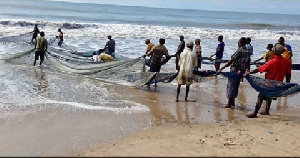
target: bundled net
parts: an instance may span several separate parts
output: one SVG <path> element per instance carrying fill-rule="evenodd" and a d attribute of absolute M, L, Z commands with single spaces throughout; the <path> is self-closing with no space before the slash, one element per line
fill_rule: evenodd
<path fill-rule="evenodd" d="M 258 77 L 250 75 L 249 74 L 246 78 L 252 87 L 257 91 L 263 94 L 268 97 L 273 98 L 275 98 L 290 95 L 300 92 L 300 87 L 298 84 L 292 83 L 286 83 L 273 80 L 265 79 Z M 233 72 L 221 72 L 223 73 L 220 73 L 226 77 L 242 78 L 243 76 L 242 74 L 238 74 Z"/>

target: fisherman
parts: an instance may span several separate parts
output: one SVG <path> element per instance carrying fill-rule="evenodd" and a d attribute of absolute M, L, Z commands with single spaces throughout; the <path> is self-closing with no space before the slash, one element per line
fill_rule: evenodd
<path fill-rule="evenodd" d="M 250 58 L 253 54 L 253 46 L 251 44 L 251 38 L 249 37 L 246 38 L 247 42 L 246 47 L 248 51 L 248 53 L 250 54 Z"/>
<path fill-rule="evenodd" d="M 219 43 L 216 49 L 216 52 L 210 56 L 210 60 L 213 56 L 216 56 L 214 65 L 217 72 L 219 70 L 221 63 L 221 59 L 222 61 L 224 51 L 225 43 L 223 41 L 223 36 L 221 35 L 217 37 L 219 38 L 218 39 Z"/>
<path fill-rule="evenodd" d="M 33 33 L 31 41 L 32 44 L 34 44 L 33 40 L 36 40 L 37 37 L 40 32 L 38 28 L 38 26 L 36 23 L 33 30 L 31 33 Z"/>
<path fill-rule="evenodd" d="M 147 56 L 152 56 L 150 63 L 150 72 L 160 72 L 161 66 L 163 65 L 162 58 L 163 60 L 163 56 L 167 56 L 166 57 L 169 61 L 170 57 L 167 49 L 164 45 L 165 43 L 165 39 L 161 38 L 160 40 L 159 38 L 159 45 L 155 45 L 151 50 L 151 51 L 146 54 L 143 55 L 144 59 Z M 154 86 L 157 87 L 157 85 L 155 82 Z M 147 85 L 147 87 L 150 87 L 150 85 Z"/>
<path fill-rule="evenodd" d="M 202 51 L 200 43 L 202 41 L 199 39 L 195 39 L 195 53 L 197 57 L 198 64 L 196 68 L 197 71 L 200 67 L 201 70 L 202 56 Z"/>
<path fill-rule="evenodd" d="M 291 73 L 291 65 L 289 60 L 283 57 L 282 58 L 282 53 L 284 53 L 285 49 L 281 44 L 275 44 L 274 49 L 273 49 L 275 54 L 273 60 L 268 61 L 267 63 L 254 70 L 253 69 L 250 73 L 249 69 L 244 75 L 245 77 L 250 74 L 253 74 L 259 72 L 261 73 L 266 72 L 266 79 L 279 81 L 282 82 L 284 78 L 285 75 L 290 75 Z M 246 115 L 249 118 L 253 118 L 257 117 L 258 112 L 264 100 L 267 102 L 266 107 L 265 111 L 264 111 L 259 114 L 264 115 L 270 115 L 269 111 L 272 101 L 272 99 L 268 97 L 261 93 L 259 93 L 255 109 L 253 113 Z"/>
<path fill-rule="evenodd" d="M 191 41 L 186 44 L 187 48 L 181 53 L 179 61 L 179 73 L 177 77 L 178 84 L 177 89 L 176 102 L 178 102 L 178 100 L 180 92 L 181 85 L 186 85 L 186 90 L 185 101 L 188 101 L 188 95 L 190 87 L 193 81 L 193 71 L 197 66 L 197 56 L 196 54 L 192 52 L 193 48 L 193 42 Z"/>
<path fill-rule="evenodd" d="M 98 61 L 101 62 L 109 62 L 114 61 L 114 58 L 110 55 L 105 53 L 100 49 L 98 51 L 99 55 L 98 59 L 99 57 Z"/>
<path fill-rule="evenodd" d="M 36 60 L 39 60 L 39 56 L 40 58 L 40 66 L 44 60 L 45 53 L 47 50 L 47 39 L 44 38 L 45 35 L 43 31 L 41 33 L 40 31 L 40 36 L 36 38 L 36 43 L 35 47 L 36 49 L 35 54 L 34 67 L 36 64 Z"/>
<path fill-rule="evenodd" d="M 154 46 L 155 45 L 151 43 L 150 40 L 151 39 L 145 39 L 145 43 L 147 46 L 146 45 L 146 50 L 145 54 L 149 53 Z M 149 67 L 150 65 L 151 57 L 152 57 L 151 55 L 149 61 L 147 58 L 146 63 Z"/>
<path fill-rule="evenodd" d="M 263 59 L 265 59 L 265 62 L 267 62 L 273 59 L 274 52 L 272 51 L 273 47 L 273 44 L 268 44 L 266 48 L 268 50 L 261 58 L 254 61 L 253 64 L 254 64 L 259 61 Z"/>
<path fill-rule="evenodd" d="M 93 52 L 93 54 L 92 58 L 94 62 L 99 62 L 99 54 L 98 56 L 96 52 Z"/>
<path fill-rule="evenodd" d="M 55 37 L 59 39 L 58 45 L 60 48 L 62 44 L 64 39 L 63 38 L 63 33 L 60 28 L 59 30 L 58 28 L 58 36 Z"/>
<path fill-rule="evenodd" d="M 279 43 L 283 46 L 285 50 L 282 54 L 283 57 L 288 59 L 288 61 L 289 59 L 292 65 L 292 58 L 293 54 L 292 51 L 292 47 L 288 44 L 285 43 L 285 39 L 282 37 L 281 36 L 278 40 L 278 44 Z M 290 83 L 291 78 L 291 74 L 287 75 L 286 76 L 286 82 L 289 83 Z"/>
<path fill-rule="evenodd" d="M 179 44 L 176 52 L 175 55 L 171 56 L 174 57 L 176 57 L 176 61 L 175 59 L 176 65 L 176 70 L 179 71 L 179 69 L 178 64 L 180 55 L 183 51 L 185 47 L 185 45 L 184 36 L 182 35 L 179 36 L 180 40 L 180 44 Z"/>
<path fill-rule="evenodd" d="M 247 38 L 243 37 L 239 39 L 238 43 L 238 47 L 239 47 L 236 52 L 232 55 L 230 60 L 220 69 L 217 72 L 217 74 L 220 74 L 222 70 L 229 66 L 231 66 L 230 68 L 230 72 L 241 73 L 245 73 L 246 69 L 248 69 L 250 66 L 250 56 L 247 50 L 246 45 L 246 39 Z M 240 83 L 240 79 L 239 79 L 232 77 L 233 78 L 228 78 L 227 91 L 228 104 L 223 108 L 231 108 L 231 106 L 235 106 L 235 99 L 238 95 L 238 92 Z"/>
<path fill-rule="evenodd" d="M 110 35 L 106 37 L 108 38 L 108 40 L 104 48 L 105 51 L 106 49 L 106 53 L 110 55 L 114 58 L 116 58 L 115 55 L 115 40 L 111 38 L 113 37 Z"/>

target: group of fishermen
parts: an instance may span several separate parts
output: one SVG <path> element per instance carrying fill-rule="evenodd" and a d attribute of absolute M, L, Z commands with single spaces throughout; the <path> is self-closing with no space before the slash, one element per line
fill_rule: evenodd
<path fill-rule="evenodd" d="M 225 68 L 230 66 L 230 72 L 239 74 L 243 74 L 244 77 L 259 72 L 261 73 L 266 72 L 265 78 L 271 80 L 283 82 L 284 77 L 286 77 L 286 82 L 289 83 L 291 78 L 291 64 L 292 50 L 290 45 L 286 44 L 283 37 L 280 37 L 275 45 L 269 44 L 267 46 L 268 52 L 265 53 L 262 58 L 251 62 L 251 55 L 253 55 L 253 47 L 251 44 L 251 38 L 247 38 L 243 37 L 238 40 L 238 48 L 231 57 L 231 59 L 220 68 L 221 61 L 223 57 L 225 44 L 223 41 L 223 36 L 218 36 L 218 45 L 215 53 L 211 55 L 208 59 L 212 60 L 212 56 L 216 56 L 214 65 L 216 70 L 216 74 L 219 75 Z M 168 60 L 172 57 L 176 57 L 175 63 L 178 73 L 177 80 L 178 84 L 177 87 L 176 102 L 179 102 L 179 97 L 181 85 L 186 85 L 185 101 L 189 101 L 188 97 L 190 86 L 193 82 L 194 71 L 201 67 L 202 57 L 202 52 L 199 38 L 195 40 L 195 44 L 191 41 L 186 44 L 185 45 L 184 36 L 179 36 L 180 43 L 176 52 L 174 55 L 169 55 L 167 48 L 164 46 L 165 42 L 165 39 L 161 38 L 158 45 L 152 44 L 149 39 L 144 40 L 146 45 L 147 45 L 146 52 L 142 57 L 150 56 L 150 72 L 160 72 L 161 66 L 166 63 L 163 57 Z M 238 95 L 239 86 L 242 78 L 229 77 L 227 87 L 227 96 L 228 100 L 227 105 L 222 108 L 231 108 L 235 106 L 235 99 Z M 267 105 L 264 111 L 259 114 L 264 115 L 269 115 L 270 106 L 273 98 L 269 98 L 261 93 L 259 93 L 255 109 L 253 113 L 247 115 L 247 117 L 252 118 L 257 117 L 258 112 L 264 100 L 266 101 Z M 266 59 L 266 63 L 251 71 L 250 70 L 250 64 L 254 64 L 262 59 Z M 154 86 L 158 86 L 155 83 Z"/>
<path fill-rule="evenodd" d="M 44 32 L 39 30 L 37 24 L 35 24 L 33 31 L 29 33 L 32 33 L 32 36 L 31 43 L 35 45 L 35 55 L 34 66 L 36 65 L 36 61 L 40 59 L 40 65 L 43 63 L 45 55 L 46 50 L 47 52 L 48 46 L 48 42 L 46 38 L 45 39 L 45 34 Z M 99 50 L 96 54 L 96 51 L 93 55 L 93 60 L 96 62 L 100 61 L 104 61 L 105 62 L 114 60 L 116 58 L 115 55 L 115 41 L 110 35 L 106 37 L 109 39 L 104 47 L 104 49 L 99 49 Z M 61 47 L 63 43 L 64 40 L 63 33 L 60 28 L 59 30 L 58 28 L 58 35 L 54 38 L 57 39 L 58 39 L 58 46 Z M 40 36 L 37 35 L 40 34 Z"/>
<path fill-rule="evenodd" d="M 269 44 L 267 46 L 268 52 L 265 53 L 263 57 L 251 63 L 255 63 L 262 59 L 266 59 L 266 63 L 256 69 L 250 71 L 251 57 L 253 54 L 253 48 L 251 44 L 251 38 L 247 38 L 243 37 L 238 40 L 238 48 L 227 63 L 222 67 L 220 67 L 223 56 L 225 45 L 223 41 L 223 36 L 218 36 L 218 45 L 215 53 L 211 55 L 208 59 L 212 60 L 212 56 L 216 56 L 214 60 L 215 61 L 214 65 L 216 70 L 216 74 L 219 75 L 223 69 L 230 66 L 230 72 L 241 74 L 244 74 L 245 78 L 247 75 L 259 72 L 261 73 L 266 72 L 265 78 L 282 82 L 285 76 L 288 84 L 291 78 L 291 66 L 292 50 L 290 45 L 286 44 L 284 38 L 280 37 L 275 45 Z M 193 82 L 193 74 L 195 70 L 201 69 L 202 55 L 202 51 L 200 43 L 201 39 L 196 39 L 195 42 L 189 41 L 186 45 L 184 39 L 184 35 L 179 35 L 180 42 L 177 50 L 174 55 L 169 55 L 168 50 L 164 45 L 165 43 L 165 39 L 161 38 L 158 45 L 151 44 L 150 39 L 146 39 L 145 43 L 147 46 L 146 51 L 143 57 L 150 56 L 150 72 L 160 72 L 161 66 L 173 57 L 175 57 L 176 70 L 178 71 L 177 82 L 178 82 L 176 98 L 176 102 L 179 102 L 179 97 L 181 85 L 186 85 L 185 101 L 189 101 L 188 97 L 190 86 Z M 40 66 L 44 60 L 44 56 L 47 49 L 47 40 L 44 32 L 40 32 L 36 24 L 35 25 L 31 42 L 35 41 L 35 50 L 36 48 L 34 64 L 36 66 L 36 60 L 40 59 Z M 230 108 L 235 106 L 235 99 L 238 95 L 238 91 L 241 79 L 239 78 L 228 78 L 227 91 L 228 104 L 223 108 Z M 115 58 L 115 41 L 111 37 L 107 35 L 108 41 L 105 46 L 105 48 L 107 55 L 101 53 L 105 49 L 100 49 L 98 54 L 94 53 L 93 57 L 94 61 L 105 60 L 110 61 Z M 266 109 L 259 114 L 265 115 L 269 115 L 269 112 L 272 99 L 260 93 L 258 97 L 255 109 L 253 113 L 246 115 L 250 118 L 256 117 L 263 101 L 265 100 L 267 104 Z M 63 42 L 63 32 L 58 28 L 58 36 L 54 37 L 59 39 L 58 46 L 61 46 Z M 156 82 L 153 86 L 157 86 Z M 111 59 L 106 57 L 111 56 Z M 39 37 L 36 36 L 40 33 Z"/>

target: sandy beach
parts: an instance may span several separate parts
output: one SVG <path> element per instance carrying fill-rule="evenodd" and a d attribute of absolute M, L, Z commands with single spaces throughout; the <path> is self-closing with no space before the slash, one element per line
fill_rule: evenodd
<path fill-rule="evenodd" d="M 157 91 L 153 90 L 148 91 L 141 91 L 141 94 L 148 93 L 148 96 L 141 102 L 150 107 L 153 117 L 152 128 L 137 133 L 121 139 L 109 145 L 103 146 L 99 148 L 94 148 L 82 155 L 86 156 L 300 156 L 299 148 L 300 146 L 299 132 L 300 126 L 300 105 L 296 96 L 278 98 L 278 100 L 273 102 L 270 116 L 263 116 L 259 115 L 258 118 L 250 119 L 246 118 L 245 114 L 252 112 L 256 100 L 257 94 L 246 81 L 241 86 L 240 92 L 235 109 L 223 109 L 219 107 L 226 103 L 226 98 L 219 95 L 225 95 L 226 78 L 218 77 L 218 79 L 212 79 L 205 82 L 194 84 L 190 98 L 197 99 L 196 102 L 183 102 L 175 103 L 172 88 L 161 84 Z M 205 93 L 205 84 L 217 84 L 213 92 Z"/>
<path fill-rule="evenodd" d="M 255 119 L 247 119 L 245 120 L 227 124 L 220 123 L 212 124 L 178 126 L 166 126 L 158 127 L 143 131 L 120 140 L 112 144 L 99 149 L 90 151 L 83 156 L 300 156 L 300 136 L 299 132 L 300 128 L 300 119 L 299 115 L 300 109 L 293 109 L 285 111 L 273 113 L 271 116 L 260 116 Z"/>

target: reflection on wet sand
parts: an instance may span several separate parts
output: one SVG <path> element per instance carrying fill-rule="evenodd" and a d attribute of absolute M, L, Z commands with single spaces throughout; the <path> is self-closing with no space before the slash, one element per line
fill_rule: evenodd
<path fill-rule="evenodd" d="M 38 68 L 34 68 L 34 72 L 35 76 L 38 81 L 38 83 L 35 82 L 33 85 L 33 90 L 37 92 L 43 93 L 47 92 L 48 84 L 47 76 L 42 67 Z"/>

